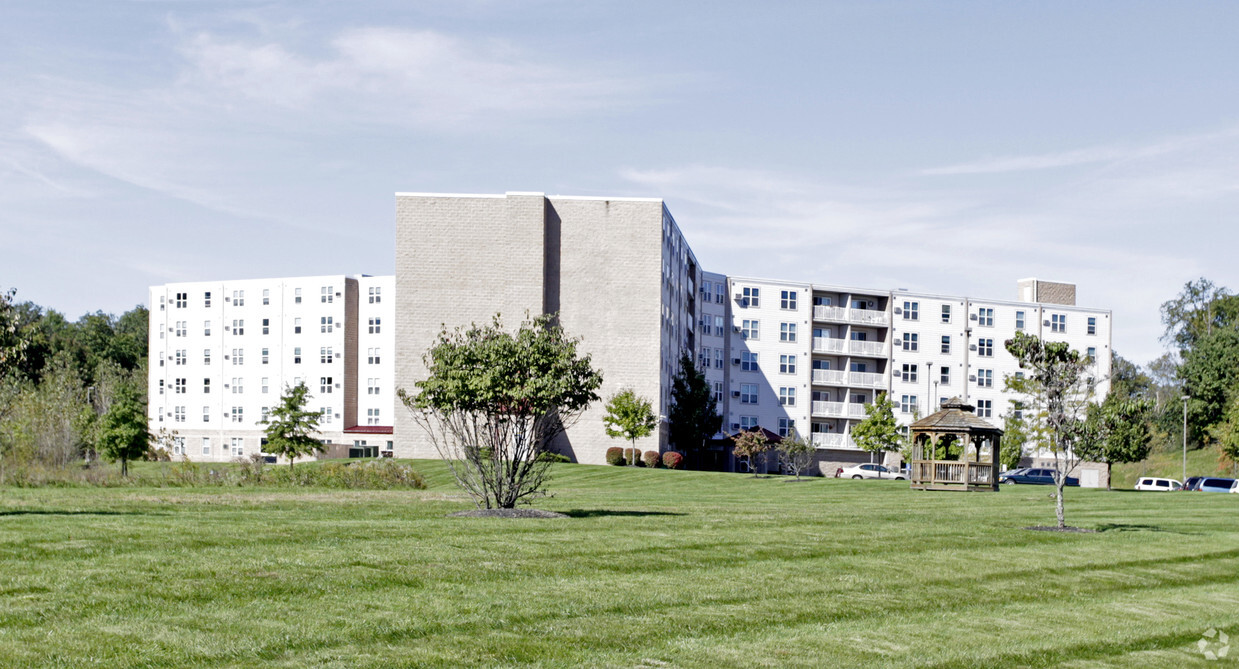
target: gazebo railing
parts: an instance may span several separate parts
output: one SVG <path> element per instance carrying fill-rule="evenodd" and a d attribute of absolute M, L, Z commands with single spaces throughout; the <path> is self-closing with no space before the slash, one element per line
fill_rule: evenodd
<path fill-rule="evenodd" d="M 996 482 L 993 477 L 993 464 L 989 462 L 972 462 L 929 460 L 914 460 L 912 464 L 911 483 L 915 484 L 942 485 L 960 485 L 977 486 L 992 485 Z"/>

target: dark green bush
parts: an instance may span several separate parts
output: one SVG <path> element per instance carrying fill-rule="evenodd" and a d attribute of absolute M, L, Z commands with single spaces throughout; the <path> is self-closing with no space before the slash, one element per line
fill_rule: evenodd
<path fill-rule="evenodd" d="M 572 461 L 570 457 L 556 452 L 548 451 L 544 451 L 537 456 L 537 461 L 541 462 L 564 463 L 571 463 Z"/>

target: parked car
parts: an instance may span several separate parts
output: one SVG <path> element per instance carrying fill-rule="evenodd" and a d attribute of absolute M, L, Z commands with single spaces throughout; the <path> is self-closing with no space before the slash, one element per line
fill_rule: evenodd
<path fill-rule="evenodd" d="M 1022 484 L 1055 485 L 1055 470 L 1046 468 L 1030 468 L 1023 470 L 1015 470 L 1001 474 L 998 481 L 1003 484 Z M 1079 480 L 1075 477 L 1066 477 L 1066 486 L 1079 486 Z"/>
<path fill-rule="evenodd" d="M 1236 479 L 1228 478 L 1222 478 L 1206 477 L 1200 482 L 1199 490 L 1205 492 L 1230 492 L 1235 483 Z"/>
<path fill-rule="evenodd" d="M 843 468 L 840 474 L 840 478 L 865 479 L 875 479 L 906 480 L 905 476 L 902 472 L 890 469 L 882 465 L 874 464 L 862 464 Z"/>
<path fill-rule="evenodd" d="M 1230 492 L 1233 493 L 1239 493 L 1239 480 L 1236 480 L 1234 484 L 1232 486 Z"/>
<path fill-rule="evenodd" d="M 1182 491 L 1194 491 L 1198 490 L 1200 482 L 1206 477 L 1194 476 L 1186 479 L 1182 487 Z"/>
<path fill-rule="evenodd" d="M 1136 491 L 1176 491 L 1183 488 L 1179 481 L 1171 479 L 1151 477 L 1141 477 L 1135 487 Z"/>

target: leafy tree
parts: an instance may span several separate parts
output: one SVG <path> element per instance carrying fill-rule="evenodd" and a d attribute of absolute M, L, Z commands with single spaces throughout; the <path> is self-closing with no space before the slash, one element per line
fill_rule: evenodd
<path fill-rule="evenodd" d="M 637 439 L 646 437 L 652 433 L 657 424 L 657 418 L 653 411 L 650 400 L 640 397 L 632 388 L 625 388 L 611 397 L 606 406 L 607 415 L 603 419 L 606 433 L 609 437 L 626 439 L 630 442 L 633 455 L 630 464 L 636 466 L 639 453 L 635 443 Z"/>
<path fill-rule="evenodd" d="M 1183 350 L 1192 348 L 1200 338 L 1212 334 L 1215 327 L 1238 323 L 1239 304 L 1225 287 L 1217 286 L 1207 279 L 1202 277 L 1196 281 L 1187 282 L 1179 296 L 1162 304 L 1161 309 L 1162 320 L 1165 330 L 1161 340 L 1176 345 Z"/>
<path fill-rule="evenodd" d="M 1091 364 L 1087 358 L 1064 342 L 1047 342 L 1033 335 L 1018 331 L 1013 338 L 1006 341 L 1004 346 L 1028 373 L 1020 382 L 1027 392 L 1032 409 L 1040 414 L 1041 428 L 1046 436 L 1045 443 L 1055 456 L 1056 516 L 1059 528 L 1066 528 L 1063 493 L 1067 477 L 1079 464 L 1080 458 L 1073 446 L 1083 428 L 1085 407 L 1091 398 L 1095 385 L 1094 379 L 1088 375 Z"/>
<path fill-rule="evenodd" d="M 722 416 L 717 412 L 715 398 L 704 373 L 696 368 L 691 356 L 683 354 L 680 360 L 680 370 L 672 380 L 671 403 L 668 409 L 669 441 L 675 448 L 690 454 L 704 450 L 705 442 L 721 429 Z"/>
<path fill-rule="evenodd" d="M 1192 398 L 1188 404 L 1188 415 L 1189 439 L 1198 444 L 1205 443 L 1210 427 L 1222 421 L 1226 406 L 1236 395 L 1239 390 L 1239 330 L 1221 329 L 1200 337 L 1192 348 L 1183 352 L 1179 375 L 1183 382 L 1183 391 Z"/>
<path fill-rule="evenodd" d="M 309 390 L 303 381 L 296 385 L 286 388 L 282 394 L 278 405 L 271 409 L 266 419 L 258 423 L 265 426 L 266 443 L 262 445 L 262 452 L 283 456 L 288 459 L 291 471 L 295 464 L 295 458 L 320 452 L 324 449 L 320 441 L 312 436 L 317 432 L 321 413 L 306 409 L 309 399 Z"/>
<path fill-rule="evenodd" d="M 551 314 L 524 321 L 515 333 L 505 332 L 497 315 L 490 325 L 441 331 L 438 340 L 423 357 L 430 377 L 417 383 L 415 395 L 400 389 L 398 395 L 444 459 L 458 484 L 475 499 L 479 508 L 513 508 L 519 503 L 529 503 L 534 496 L 543 495 L 550 461 L 537 457 L 596 399 L 602 379 L 587 355 L 577 355 L 578 339 L 568 337 Z"/>
<path fill-rule="evenodd" d="M 1148 415 L 1152 408 L 1152 401 L 1144 398 L 1131 399 L 1110 393 L 1101 404 L 1092 404 L 1088 406 L 1084 428 L 1077 439 L 1075 449 L 1081 458 L 1106 463 L 1108 482 L 1112 463 L 1138 462 L 1146 458 L 1150 449 L 1150 429 Z"/>
<path fill-rule="evenodd" d="M 1111 386 L 1108 395 L 1113 395 L 1125 401 L 1144 399 L 1152 399 L 1155 395 L 1155 385 L 1152 378 L 1142 370 L 1139 366 L 1124 358 L 1116 352 L 1112 352 L 1112 359 L 1110 380 Z"/>
<path fill-rule="evenodd" d="M 851 428 L 852 438 L 860 448 L 870 453 L 872 461 L 877 453 L 899 450 L 904 441 L 893 411 L 894 406 L 887 393 L 879 393 L 875 401 L 865 406 L 866 417 Z"/>
<path fill-rule="evenodd" d="M 1024 416 L 1025 409 L 1019 400 L 1009 400 L 1010 406 L 1004 417 L 1004 431 L 1000 444 L 1000 464 L 1007 470 L 1017 468 L 1024 457 L 1026 446 L 1032 439 L 1032 430 Z"/>
<path fill-rule="evenodd" d="M 759 458 L 769 451 L 770 445 L 763 431 L 759 429 L 742 431 L 733 438 L 734 444 L 733 451 L 736 456 L 748 458 L 750 468 L 753 472 L 754 477 L 758 477 Z"/>
<path fill-rule="evenodd" d="M 789 434 L 782 439 L 776 447 L 779 453 L 781 462 L 792 471 L 798 481 L 802 472 L 812 465 L 816 450 L 809 440 L 799 436 L 793 429 Z"/>
<path fill-rule="evenodd" d="M 17 291 L 11 287 L 8 291 L 0 291 L 0 379 L 5 377 L 20 363 L 28 343 L 20 335 L 18 327 L 19 323 L 19 313 L 12 301 Z"/>
<path fill-rule="evenodd" d="M 114 402 L 108 411 L 102 418 L 98 441 L 98 448 L 102 456 L 112 461 L 121 460 L 122 475 L 127 476 L 127 461 L 142 458 L 150 445 L 152 436 L 148 430 L 146 413 L 139 394 L 131 385 L 125 385 L 120 389 Z"/>
<path fill-rule="evenodd" d="M 1229 404 L 1224 415 L 1224 420 L 1211 428 L 1211 435 L 1217 443 L 1223 458 L 1231 464 L 1232 474 L 1239 466 L 1239 398 Z"/>

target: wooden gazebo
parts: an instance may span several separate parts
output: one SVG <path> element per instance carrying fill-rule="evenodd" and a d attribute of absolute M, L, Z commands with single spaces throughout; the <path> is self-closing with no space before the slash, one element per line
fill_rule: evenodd
<path fill-rule="evenodd" d="M 975 407 L 956 397 L 942 404 L 939 411 L 913 423 L 910 428 L 913 441 L 910 480 L 912 488 L 924 490 L 998 491 L 1000 441 L 1003 431 L 973 414 Z"/>

